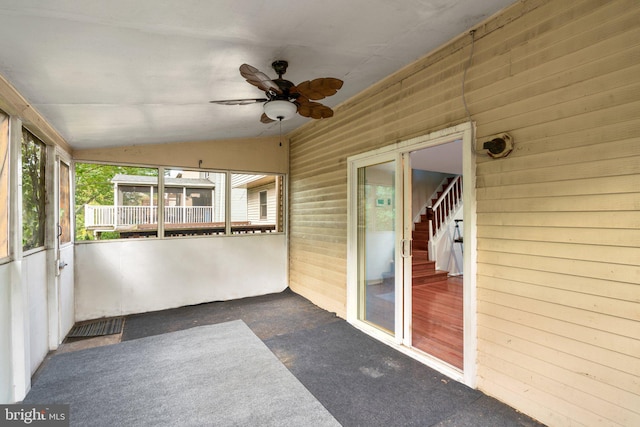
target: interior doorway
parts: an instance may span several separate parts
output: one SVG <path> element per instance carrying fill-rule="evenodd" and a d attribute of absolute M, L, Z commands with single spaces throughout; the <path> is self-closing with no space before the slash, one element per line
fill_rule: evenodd
<path fill-rule="evenodd" d="M 349 213 L 347 319 L 357 327 L 451 377 L 474 387 L 475 369 L 475 276 L 472 271 L 475 261 L 475 247 L 473 240 L 475 195 L 474 190 L 471 124 L 464 124 L 450 129 L 349 158 Z"/>

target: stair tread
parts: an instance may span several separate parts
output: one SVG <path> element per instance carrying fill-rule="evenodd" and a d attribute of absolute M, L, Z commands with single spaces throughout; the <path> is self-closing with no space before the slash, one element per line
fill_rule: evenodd
<path fill-rule="evenodd" d="M 420 272 L 414 272 L 413 276 L 416 277 L 420 277 L 441 276 L 445 275 L 444 276 L 448 275 L 448 271 L 437 270 L 433 269 L 435 270 L 431 270 Z"/>

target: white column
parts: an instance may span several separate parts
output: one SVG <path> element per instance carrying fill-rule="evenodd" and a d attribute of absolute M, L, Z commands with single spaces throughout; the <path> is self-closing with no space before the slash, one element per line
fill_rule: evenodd
<path fill-rule="evenodd" d="M 149 204 L 150 214 L 149 219 L 150 217 L 150 223 L 154 223 L 154 212 L 153 198 L 154 194 L 153 189 L 153 185 L 151 185 L 150 188 L 150 200 Z"/>

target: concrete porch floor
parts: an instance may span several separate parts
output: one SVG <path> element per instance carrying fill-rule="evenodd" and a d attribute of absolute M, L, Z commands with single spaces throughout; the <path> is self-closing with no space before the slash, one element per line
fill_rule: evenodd
<path fill-rule="evenodd" d="M 74 341 L 63 344 L 57 352 L 72 351 L 181 330 L 193 327 L 242 319 L 297 378 L 328 410 L 343 426 L 540 426 L 541 424 L 498 401 L 452 380 L 364 334 L 333 314 L 319 308 L 297 294 L 287 290 L 281 293 L 232 301 L 211 303 L 127 316 L 122 334 Z"/>

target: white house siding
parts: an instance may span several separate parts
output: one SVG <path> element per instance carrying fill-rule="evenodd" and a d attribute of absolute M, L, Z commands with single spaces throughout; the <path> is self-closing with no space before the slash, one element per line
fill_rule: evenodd
<path fill-rule="evenodd" d="M 549 425 L 640 425 L 640 114 L 640 3 L 635 0 L 595 1 L 521 1 L 476 28 L 474 53 L 465 84 L 466 99 L 472 119 L 477 125 L 477 141 L 505 131 L 515 138 L 515 151 L 506 159 L 494 160 L 482 155 L 477 156 L 478 314 L 478 388 Z M 467 121 L 460 92 L 464 66 L 469 57 L 471 37 L 465 33 L 441 49 L 403 69 L 338 108 L 332 119 L 311 124 L 291 134 L 290 173 L 290 287 L 323 307 L 345 317 L 347 212 L 346 157 Z"/>
<path fill-rule="evenodd" d="M 252 224 L 276 224 L 277 208 L 277 203 L 276 187 L 275 182 L 258 187 L 252 188 L 248 190 L 248 204 L 247 202 L 248 218 Z M 267 191 L 267 219 L 260 219 L 260 192 Z"/>

